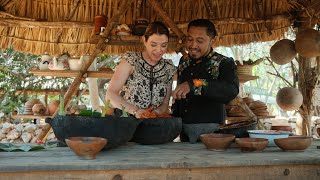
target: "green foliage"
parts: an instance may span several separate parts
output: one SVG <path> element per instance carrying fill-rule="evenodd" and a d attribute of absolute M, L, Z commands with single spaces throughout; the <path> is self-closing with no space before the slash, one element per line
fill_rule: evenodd
<path fill-rule="evenodd" d="M 10 113 L 16 110 L 22 113 L 24 104 L 30 97 L 32 95 L 27 95 L 23 93 L 23 90 L 31 90 L 35 91 L 43 89 L 58 89 L 62 87 L 67 86 L 72 82 L 72 78 L 65 78 L 43 77 L 34 76 L 30 73 L 28 69 L 37 68 L 40 61 L 40 56 L 35 55 L 26 53 L 17 52 L 12 47 L 4 50 L 0 48 L 0 112 L 3 112 L 5 114 L 5 118 L 10 117 Z"/>

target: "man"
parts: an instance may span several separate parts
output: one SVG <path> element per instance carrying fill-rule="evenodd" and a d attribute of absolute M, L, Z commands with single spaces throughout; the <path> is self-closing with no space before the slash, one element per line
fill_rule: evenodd
<path fill-rule="evenodd" d="M 215 40 L 216 32 L 214 24 L 208 20 L 204 19 L 198 19 L 190 22 L 188 26 L 188 35 L 186 41 L 186 48 L 189 54 L 185 54 L 180 60 L 178 70 L 178 84 L 176 88 L 172 93 L 173 103 L 173 116 L 181 117 L 184 124 L 183 131 L 180 137 L 182 141 L 190 141 L 186 135 L 186 133 L 190 136 L 186 130 L 188 124 L 200 124 L 200 129 L 208 128 L 210 124 L 215 125 L 213 131 L 218 129 L 218 125 L 224 121 L 225 117 L 225 104 L 235 98 L 239 92 L 239 82 L 236 71 L 236 66 L 232 58 L 229 58 L 215 52 L 212 47 L 211 47 Z M 192 142 L 195 142 L 199 135 L 206 132 L 199 132 L 196 135 L 196 139 L 193 138 Z"/>

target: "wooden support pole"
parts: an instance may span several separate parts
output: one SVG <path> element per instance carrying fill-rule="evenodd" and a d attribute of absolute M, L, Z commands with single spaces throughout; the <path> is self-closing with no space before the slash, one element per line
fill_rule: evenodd
<path fill-rule="evenodd" d="M 119 8 L 116 13 L 110 20 L 107 25 L 107 26 L 98 43 L 96 46 L 96 50 L 90 55 L 90 59 L 86 62 L 85 62 L 77 76 L 74 80 L 64 97 L 65 101 L 65 108 L 69 106 L 71 100 L 73 95 L 77 90 L 82 81 L 82 79 L 87 70 L 98 54 L 99 54 L 105 50 L 106 46 L 106 41 L 109 34 L 114 26 L 119 23 L 120 19 L 120 18 L 128 9 L 133 0 L 122 0 L 120 5 Z"/>
<path fill-rule="evenodd" d="M 172 30 L 179 38 L 180 39 L 182 40 L 185 36 L 185 34 L 179 29 L 175 23 L 167 14 L 163 9 L 159 3 L 155 0 L 149 0 L 150 5 L 152 6 L 155 11 L 159 13 L 159 15 L 168 25 Z"/>

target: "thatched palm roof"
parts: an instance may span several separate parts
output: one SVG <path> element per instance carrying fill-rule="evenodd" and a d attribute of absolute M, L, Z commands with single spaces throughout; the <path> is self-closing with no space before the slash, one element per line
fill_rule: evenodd
<path fill-rule="evenodd" d="M 89 53 L 95 49 L 95 42 L 92 41 L 94 16 L 104 14 L 110 19 L 117 12 L 121 0 L 21 0 L 17 1 L 13 0 L 0 0 L 0 48 L 5 48 L 13 45 L 16 50 L 26 52 L 37 54 L 42 54 L 45 52 L 52 54 L 60 54 L 67 51 L 71 54 L 80 54 Z M 282 38 L 284 34 L 297 18 L 300 11 L 312 10 L 320 4 L 313 0 L 158 0 L 159 4 L 168 16 L 180 30 L 185 33 L 187 24 L 190 20 L 200 18 L 207 18 L 211 20 L 216 24 L 218 31 L 218 46 L 228 46 L 238 44 L 244 44 L 252 42 L 267 41 Z M 139 17 L 145 17 L 151 21 L 156 20 L 165 20 L 159 16 L 160 13 L 155 11 L 151 0 L 133 0 L 126 13 L 120 17 L 120 23 L 130 24 L 134 24 L 135 19 Z M 137 46 L 136 40 L 129 43 L 125 41 L 110 41 L 104 52 L 109 53 L 119 53 L 124 51 L 141 49 L 141 46 Z M 319 17 L 316 11 L 312 11 L 312 17 Z M 172 38 L 171 41 L 178 41 L 180 38 Z"/>

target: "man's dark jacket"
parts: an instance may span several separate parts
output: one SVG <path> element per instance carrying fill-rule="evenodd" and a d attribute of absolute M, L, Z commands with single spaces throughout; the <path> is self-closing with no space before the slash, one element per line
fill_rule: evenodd
<path fill-rule="evenodd" d="M 208 55 L 197 60 L 191 59 L 191 57 L 187 55 L 183 56 L 180 60 L 178 70 L 178 84 L 188 81 L 191 90 L 186 99 L 178 100 L 173 104 L 173 115 L 177 117 L 182 117 L 183 123 L 187 124 L 204 123 L 222 123 L 224 120 L 226 115 L 225 110 L 225 105 L 236 97 L 239 92 L 239 82 L 237 74 L 236 67 L 234 60 L 217 53 L 212 50 Z M 195 83 L 197 80 L 206 84 L 198 88 Z"/>

